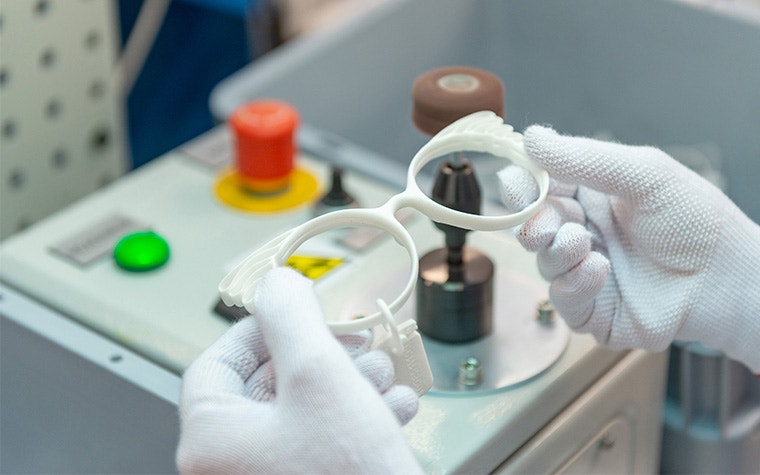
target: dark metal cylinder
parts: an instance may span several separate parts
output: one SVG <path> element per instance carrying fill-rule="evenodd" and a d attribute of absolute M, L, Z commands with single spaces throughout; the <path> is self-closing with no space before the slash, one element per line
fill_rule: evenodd
<path fill-rule="evenodd" d="M 461 343 L 472 341 L 485 336 L 492 331 L 494 265 L 484 253 L 465 245 L 463 255 L 463 262 L 461 266 L 451 266 L 448 262 L 448 251 L 444 248 L 434 250 L 421 258 L 417 288 L 417 322 L 419 330 L 428 337 L 444 342 Z"/>
<path fill-rule="evenodd" d="M 447 160 L 442 163 L 437 172 L 431 195 L 433 200 L 451 209 L 471 214 L 480 214 L 481 202 L 481 193 L 479 183 L 471 163 L 464 157 L 451 157 L 457 160 Z M 449 249 L 449 258 L 461 259 L 457 256 L 465 244 L 466 236 L 469 230 L 446 224 L 435 222 L 436 226 L 446 234 L 446 245 Z"/>

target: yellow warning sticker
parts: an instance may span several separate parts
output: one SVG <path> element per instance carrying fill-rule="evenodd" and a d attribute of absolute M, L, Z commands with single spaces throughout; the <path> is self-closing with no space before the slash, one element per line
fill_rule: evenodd
<path fill-rule="evenodd" d="M 345 260 L 338 258 L 329 258 L 313 256 L 297 255 L 291 255 L 286 262 L 286 265 L 298 271 L 312 280 L 316 280 L 328 273 L 343 263 Z"/>

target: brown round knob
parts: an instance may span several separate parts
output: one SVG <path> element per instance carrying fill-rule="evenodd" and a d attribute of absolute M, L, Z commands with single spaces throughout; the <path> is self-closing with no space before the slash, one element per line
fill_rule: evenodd
<path fill-rule="evenodd" d="M 503 117 L 504 88 L 499 78 L 489 72 L 476 68 L 460 66 L 454 66 L 432 70 L 418 77 L 413 84 L 413 108 L 412 117 L 415 124 L 422 132 L 433 135 L 454 121 L 471 113 L 484 110 L 490 110 Z"/>

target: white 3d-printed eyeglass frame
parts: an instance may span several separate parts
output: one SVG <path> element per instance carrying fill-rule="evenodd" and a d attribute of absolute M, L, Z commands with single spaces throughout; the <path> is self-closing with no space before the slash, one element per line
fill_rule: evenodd
<path fill-rule="evenodd" d="M 304 242 L 318 234 L 337 228 L 364 226 L 372 226 L 388 232 L 408 253 L 411 268 L 409 280 L 401 293 L 389 305 L 378 299 L 378 311 L 369 316 L 351 321 L 326 322 L 335 335 L 345 335 L 382 325 L 391 335 L 388 347 L 392 355 L 414 357 L 405 346 L 405 341 L 413 337 L 420 339 L 412 319 L 397 325 L 392 317 L 410 297 L 416 284 L 418 271 L 418 254 L 411 236 L 395 217 L 396 211 L 408 207 L 414 208 L 435 221 L 471 230 L 490 231 L 514 227 L 524 222 L 536 213 L 548 193 L 549 177 L 546 171 L 527 156 L 523 146 L 522 136 L 493 112 L 480 111 L 458 120 L 442 130 L 417 152 L 408 168 L 406 189 L 390 198 L 386 203 L 376 208 L 339 210 L 315 218 L 276 237 L 251 254 L 225 277 L 219 284 L 219 292 L 224 304 L 244 307 L 252 314 L 256 314 L 253 299 L 258 282 L 272 268 L 285 265 L 286 261 Z M 421 191 L 415 177 L 430 160 L 457 152 L 481 152 L 504 158 L 525 169 L 533 176 L 539 188 L 539 197 L 522 211 L 503 216 L 487 216 L 464 213 L 446 207 L 434 201 Z"/>

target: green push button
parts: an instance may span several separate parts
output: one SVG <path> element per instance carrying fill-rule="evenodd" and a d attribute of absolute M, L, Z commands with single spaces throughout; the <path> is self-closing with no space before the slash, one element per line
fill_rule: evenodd
<path fill-rule="evenodd" d="M 118 266 L 125 270 L 135 272 L 141 272 L 150 271 L 159 268 L 168 261 L 170 253 L 169 246 L 165 239 L 151 231 L 128 234 L 121 238 L 114 248 L 113 256 Z"/>

